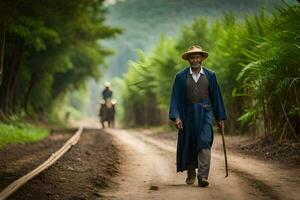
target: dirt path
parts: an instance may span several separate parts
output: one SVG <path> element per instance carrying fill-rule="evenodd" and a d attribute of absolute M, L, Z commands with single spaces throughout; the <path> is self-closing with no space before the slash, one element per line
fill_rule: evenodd
<path fill-rule="evenodd" d="M 136 130 L 110 129 L 103 130 L 92 128 L 84 128 L 80 141 L 57 162 L 52 166 L 25 185 L 8 199 L 37 200 L 59 199 L 66 200 L 89 199 L 129 200 L 152 199 L 156 200 L 183 199 L 190 200 L 203 198 L 216 200 L 221 199 L 239 200 L 244 199 L 276 199 L 293 200 L 300 199 L 300 169 L 293 169 L 281 166 L 273 162 L 267 162 L 229 151 L 228 156 L 230 174 L 228 178 L 224 178 L 224 163 L 220 137 L 216 137 L 214 145 L 210 178 L 210 186 L 206 188 L 200 188 L 195 185 L 188 187 L 185 183 L 186 173 L 176 173 L 175 156 L 176 137 L 163 137 Z M 76 130 L 58 131 L 41 142 L 21 145 L 12 145 L 0 151 L 0 190 L 17 178 L 32 170 L 59 148 Z M 92 123 L 89 127 L 96 127 Z"/>
<path fill-rule="evenodd" d="M 110 181 L 111 177 L 117 174 L 117 167 L 119 162 L 117 150 L 112 144 L 112 137 L 99 129 L 90 129 L 84 128 L 79 142 L 68 151 L 65 155 L 49 168 L 44 171 L 26 184 L 7 199 L 16 200 L 53 200 L 57 199 L 62 200 L 93 199 L 97 199 L 101 197 L 102 189 L 114 184 Z M 77 131 L 75 129 L 66 131 L 58 131 L 42 141 L 34 143 L 8 146 L 0 151 L 0 190 L 4 189 L 5 187 L 16 179 L 24 175 L 39 165 L 49 157 L 52 153 L 56 151 Z"/>
<path fill-rule="evenodd" d="M 224 179 L 224 164 L 222 151 L 217 150 L 213 150 L 212 165 L 210 176 L 210 186 L 207 188 L 200 188 L 196 186 L 187 186 L 185 183 L 186 173 L 176 173 L 175 164 L 175 148 L 176 140 L 165 140 L 148 136 L 132 130 L 128 131 L 120 129 L 105 130 L 110 133 L 114 138 L 122 154 L 121 161 L 120 175 L 113 180 L 120 184 L 113 189 L 107 190 L 103 195 L 108 199 L 114 199 L 123 200 L 128 199 L 132 200 L 145 199 L 201 199 L 199 198 L 213 199 L 286 199 L 295 200 L 300 198 L 300 193 L 299 189 L 300 183 L 300 173 L 299 169 L 286 169 L 273 163 L 268 163 L 229 152 L 230 176 Z M 216 147 L 220 146 L 220 139 L 216 138 L 214 146 Z"/>

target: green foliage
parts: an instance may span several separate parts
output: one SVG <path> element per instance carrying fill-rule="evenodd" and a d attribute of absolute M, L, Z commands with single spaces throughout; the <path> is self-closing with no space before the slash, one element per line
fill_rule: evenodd
<path fill-rule="evenodd" d="M 299 90 L 300 86 L 300 69 L 298 65 L 300 61 L 300 50 L 299 46 L 300 42 L 300 27 L 298 21 L 300 14 L 300 6 L 295 6 L 291 7 L 287 6 L 278 10 L 274 15 L 274 19 L 267 27 L 267 34 L 265 34 L 264 40 L 257 43 L 254 50 L 255 54 L 247 54 L 251 62 L 239 73 L 239 80 L 242 80 L 244 86 L 255 101 L 253 106 L 257 111 L 257 116 L 262 116 L 265 123 L 267 133 L 276 135 L 279 139 L 299 138 L 299 130 L 300 116 L 298 111 L 300 106 L 298 100 L 300 94 Z"/>
<path fill-rule="evenodd" d="M 238 120 L 243 124 L 241 125 L 249 124 L 253 124 L 255 121 L 256 120 L 255 117 L 257 115 L 256 111 L 258 110 L 255 109 L 251 109 L 253 110 L 246 110 L 243 115 L 238 118 Z"/>
<path fill-rule="evenodd" d="M 273 15 L 267 14 L 262 7 L 258 15 L 248 15 L 242 20 L 238 20 L 231 12 L 225 13 L 223 18 L 210 23 L 206 18 L 195 19 L 191 24 L 183 27 L 181 34 L 176 40 L 166 39 L 162 37 L 154 49 L 147 55 L 139 51 L 139 62 L 130 62 L 129 72 L 125 76 L 125 83 L 128 89 L 124 95 L 126 102 L 125 106 L 126 120 L 131 120 L 131 123 L 140 123 L 133 112 L 146 114 L 144 118 L 155 117 L 156 112 L 166 114 L 168 109 L 172 80 L 176 72 L 188 64 L 180 60 L 180 55 L 192 44 L 199 44 L 209 51 L 209 57 L 203 64 L 216 72 L 229 115 L 228 124 L 231 133 L 238 130 L 241 134 L 249 130 L 259 129 L 263 126 L 266 134 L 271 134 L 280 141 L 286 139 L 299 139 L 300 122 L 299 107 L 300 70 L 299 66 L 300 60 L 300 27 L 298 21 L 300 17 L 300 5 L 290 6 L 286 5 L 273 13 Z M 158 123 L 166 123 L 165 119 L 160 117 Z M 142 124 L 149 124 L 145 119 Z M 153 108 L 149 112 L 149 107 Z"/>
<path fill-rule="evenodd" d="M 36 141 L 40 140 L 46 137 L 49 133 L 49 131 L 45 129 L 39 128 L 35 126 L 29 124 L 23 123 L 14 123 L 9 125 L 1 123 L 0 124 L 0 148 L 2 148 L 6 145 L 16 143 L 24 143 Z"/>
<path fill-rule="evenodd" d="M 139 51 L 139 61 L 137 62 L 130 61 L 130 68 L 128 72 L 125 76 L 124 82 L 127 88 L 124 93 L 125 120 L 131 120 L 127 123 L 132 126 L 138 123 L 141 125 L 154 125 L 165 119 L 163 113 L 167 109 L 171 88 L 171 83 L 173 79 L 172 73 L 174 75 L 180 66 L 174 59 L 175 58 L 179 57 L 179 53 L 175 50 L 175 42 L 172 40 L 166 40 L 163 36 L 157 46 L 148 58 L 143 52 Z"/>
<path fill-rule="evenodd" d="M 224 12 L 232 10 L 236 13 L 239 19 L 245 14 L 250 14 L 257 13 L 261 4 L 261 0 L 226 0 L 226 2 L 220 2 L 220 0 L 163 0 L 151 0 L 151 4 L 148 0 L 128 0 L 124 1 L 120 1 L 117 3 L 108 7 L 108 21 L 113 25 L 124 28 L 124 33 L 118 39 L 109 41 L 108 45 L 113 46 L 120 50 L 117 55 L 109 60 L 109 64 L 112 66 L 109 70 L 111 75 L 121 75 L 128 70 L 127 60 L 137 60 L 138 56 L 134 53 L 136 49 L 140 49 L 148 53 L 154 48 L 156 43 L 159 41 L 160 33 L 162 33 L 166 36 L 177 37 L 181 30 L 191 32 L 185 28 L 181 27 L 185 25 L 188 26 L 192 23 L 195 23 L 199 31 L 190 33 L 196 38 L 195 44 L 196 43 L 202 44 L 208 50 L 210 50 L 210 41 L 202 40 L 200 38 L 208 36 L 202 26 L 195 21 L 196 17 L 200 19 L 205 16 L 204 22 L 207 23 L 207 26 L 217 18 L 222 16 Z M 271 10 L 283 3 L 281 0 L 274 0 L 270 1 L 263 1 L 267 10 Z M 184 46 L 182 46 L 180 50 L 186 50 L 188 43 Z M 200 37 L 196 37 L 198 33 Z M 191 39 L 189 43 L 193 43 Z M 209 37 L 212 39 L 215 37 Z"/>
<path fill-rule="evenodd" d="M 64 106 L 58 102 L 73 91 L 85 87 L 86 82 L 91 78 L 97 80 L 102 76 L 102 72 L 106 67 L 104 60 L 106 56 L 110 55 L 112 51 L 102 46 L 101 41 L 105 39 L 112 38 L 121 33 L 120 29 L 105 25 L 105 17 L 106 11 L 103 5 L 103 0 L 88 1 L 82 0 L 69 1 L 47 0 L 42 2 L 13 0 L 8 2 L 1 1 L 0 7 L 4 9 L 0 16 L 0 21 L 6 21 L 7 25 L 7 29 L 2 29 L 2 23 L 0 26 L 0 36 L 4 30 L 7 38 L 5 47 L 4 72 L 3 83 L 0 87 L 0 111 L 7 115 L 16 112 L 20 112 L 23 110 L 31 116 L 46 115 L 56 109 L 55 106 Z"/>
<path fill-rule="evenodd" d="M 41 20 L 34 19 L 24 16 L 18 16 L 14 21 L 9 27 L 8 31 L 11 33 L 15 33 L 16 35 L 24 40 L 25 45 L 32 49 L 36 51 L 41 51 L 46 49 L 47 47 L 47 43 L 51 43 L 56 44 L 60 43 L 60 39 L 58 33 L 52 29 L 45 26 L 43 21 Z"/>

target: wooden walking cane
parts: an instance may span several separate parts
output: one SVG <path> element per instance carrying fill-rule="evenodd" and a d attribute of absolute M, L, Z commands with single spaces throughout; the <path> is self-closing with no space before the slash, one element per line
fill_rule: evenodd
<path fill-rule="evenodd" d="M 224 127 L 222 127 L 222 131 L 221 129 L 222 134 L 223 148 L 225 160 L 225 166 L 226 176 L 224 177 L 228 177 L 228 169 L 227 158 L 226 149 L 225 140 Z"/>

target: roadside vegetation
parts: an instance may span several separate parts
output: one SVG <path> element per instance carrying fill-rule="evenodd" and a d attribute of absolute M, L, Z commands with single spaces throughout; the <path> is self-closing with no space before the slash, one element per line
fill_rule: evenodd
<path fill-rule="evenodd" d="M 9 124 L 5 124 L 1 122 L 0 123 L 0 149 L 4 147 L 9 144 L 31 142 L 40 140 L 48 136 L 49 132 L 47 129 L 40 128 L 34 125 L 27 123 L 17 122 Z"/>
<path fill-rule="evenodd" d="M 112 38 L 121 33 L 121 29 L 105 25 L 106 9 L 102 0 L 87 1 L 83 0 L 68 1 L 52 0 L 41 1 L 37 2 L 32 0 L 26 1 L 12 0 L 8 1 L 0 0 L 0 113 L 1 131 L 0 140 L 2 145 L 16 141 L 20 142 L 41 139 L 48 132 L 26 123 L 57 123 L 65 119 L 68 112 L 78 116 L 78 112 L 83 111 L 83 104 L 88 98 L 87 81 L 91 79 L 98 80 L 107 66 L 104 61 L 105 57 L 112 54 L 112 50 L 102 46 L 101 42 L 106 39 Z M 15 122 L 13 117 L 22 115 L 22 121 Z"/>
<path fill-rule="evenodd" d="M 167 123 L 169 100 L 172 82 L 176 72 L 188 65 L 180 59 L 181 54 L 192 44 L 199 44 L 209 52 L 209 58 L 204 62 L 204 66 L 208 67 L 216 72 L 225 100 L 229 118 L 227 122 L 227 127 L 230 133 L 241 134 L 249 133 L 259 135 L 270 136 L 281 142 L 287 140 L 294 140 L 299 141 L 300 133 L 300 66 L 300 25 L 298 21 L 300 17 L 300 7 L 298 3 L 291 5 L 284 5 L 270 14 L 262 7 L 259 14 L 245 16 L 243 20 L 238 20 L 234 13 L 230 12 L 225 13 L 223 17 L 216 20 L 211 23 L 205 18 L 199 18 L 182 28 L 180 37 L 175 38 L 166 38 L 162 36 L 153 51 L 146 53 L 140 50 L 138 61 L 133 61 L 129 63 L 130 68 L 124 77 L 124 81 L 116 80 L 117 84 L 122 85 L 123 90 L 124 118 L 129 126 L 142 125 L 147 126 Z"/>

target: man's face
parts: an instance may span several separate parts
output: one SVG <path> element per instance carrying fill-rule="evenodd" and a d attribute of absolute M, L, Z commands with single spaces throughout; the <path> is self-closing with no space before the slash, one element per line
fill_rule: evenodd
<path fill-rule="evenodd" d="M 192 68 L 197 68 L 201 67 L 202 60 L 203 58 L 201 54 L 191 54 L 190 56 L 189 54 L 188 60 Z"/>

